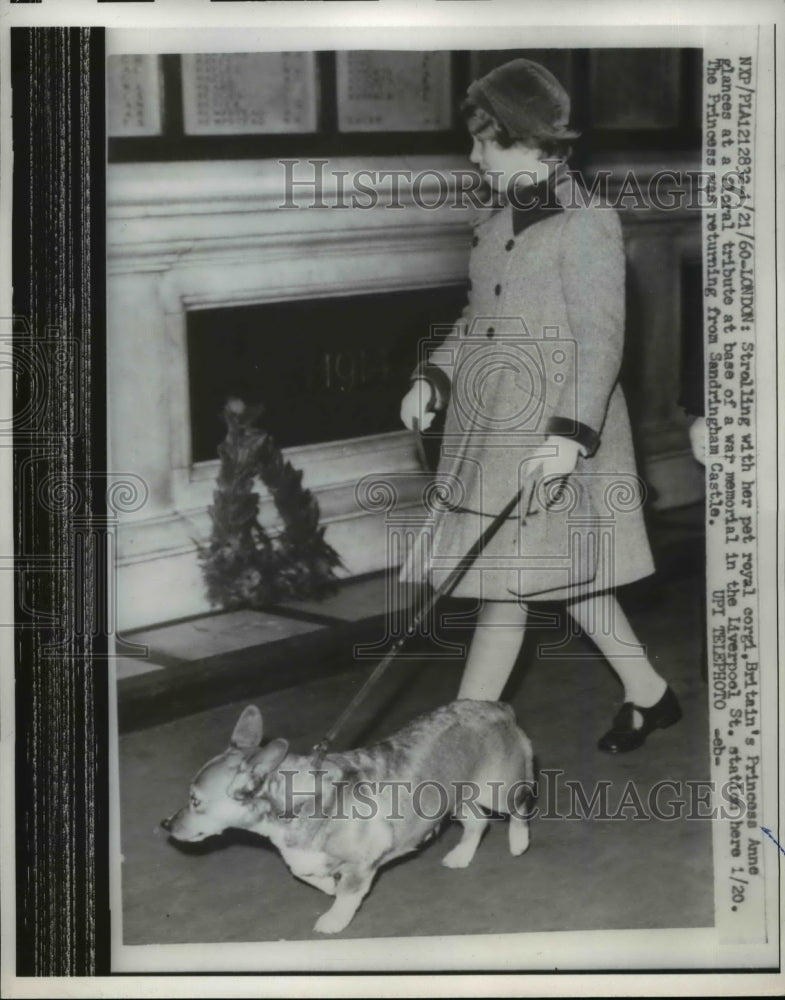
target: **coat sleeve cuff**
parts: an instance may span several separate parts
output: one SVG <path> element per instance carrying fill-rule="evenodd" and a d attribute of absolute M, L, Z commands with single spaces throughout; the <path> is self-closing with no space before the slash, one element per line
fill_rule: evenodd
<path fill-rule="evenodd" d="M 448 401 L 451 389 L 449 377 L 442 369 L 435 365 L 426 362 L 419 365 L 412 374 L 411 381 L 421 378 L 428 381 L 432 390 L 431 404 L 437 409 L 442 409 Z"/>
<path fill-rule="evenodd" d="M 581 448 L 585 457 L 590 457 L 595 453 L 600 443 L 600 438 L 598 433 L 588 426 L 576 420 L 562 417 L 551 417 L 548 421 L 545 429 L 547 434 L 575 440 Z"/>

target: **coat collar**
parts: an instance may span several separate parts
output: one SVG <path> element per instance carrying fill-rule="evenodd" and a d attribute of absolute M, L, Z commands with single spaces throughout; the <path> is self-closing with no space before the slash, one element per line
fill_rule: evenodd
<path fill-rule="evenodd" d="M 510 198 L 513 234 L 516 236 L 529 227 L 563 212 L 564 208 L 558 197 L 560 188 L 564 187 L 564 182 L 568 181 L 567 168 L 565 162 L 561 162 L 554 167 L 547 179 L 532 187 L 519 189 Z"/>

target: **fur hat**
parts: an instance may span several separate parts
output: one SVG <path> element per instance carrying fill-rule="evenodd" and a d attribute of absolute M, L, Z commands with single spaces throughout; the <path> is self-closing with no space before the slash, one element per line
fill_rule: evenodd
<path fill-rule="evenodd" d="M 471 84 L 466 92 L 469 99 L 494 117 L 506 130 L 512 139 L 546 138 L 551 139 L 575 139 L 580 134 L 567 128 L 570 112 L 570 98 L 558 80 L 544 66 L 524 58 L 518 58 L 494 69 Z"/>

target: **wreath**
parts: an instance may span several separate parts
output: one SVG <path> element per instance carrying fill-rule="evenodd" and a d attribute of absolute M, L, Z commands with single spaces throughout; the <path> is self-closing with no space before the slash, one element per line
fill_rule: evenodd
<path fill-rule="evenodd" d="M 212 505 L 208 510 L 213 525 L 209 544 L 197 546 L 210 603 L 228 610 L 246 607 L 259 608 L 287 599 L 319 598 L 336 591 L 338 581 L 333 569 L 342 563 L 334 549 L 325 541 L 318 503 L 309 490 L 302 487 L 302 473 L 286 461 L 271 436 L 256 425 L 263 411 L 263 406 L 247 406 L 241 399 L 230 399 L 224 408 L 223 415 L 227 428 L 226 438 L 218 448 L 220 463 Z M 264 483 L 271 495 L 283 524 L 282 530 L 272 538 L 259 521 L 260 498 L 253 487 L 257 477 Z"/>

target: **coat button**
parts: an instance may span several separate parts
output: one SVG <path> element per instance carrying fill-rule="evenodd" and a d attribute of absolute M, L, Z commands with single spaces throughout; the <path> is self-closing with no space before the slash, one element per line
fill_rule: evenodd
<path fill-rule="evenodd" d="M 499 296 L 501 292 L 501 284 L 497 283 L 494 290 L 496 296 Z"/>
<path fill-rule="evenodd" d="M 471 242 L 473 247 L 477 246 L 479 242 L 479 239 L 477 235 L 474 235 Z"/>
<path fill-rule="evenodd" d="M 495 328 L 491 326 L 487 328 L 486 335 L 489 339 L 493 337 L 495 332 Z"/>
<path fill-rule="evenodd" d="M 509 251 L 513 248 L 515 243 L 514 239 L 509 239 L 506 244 L 505 247 L 505 251 Z"/>

